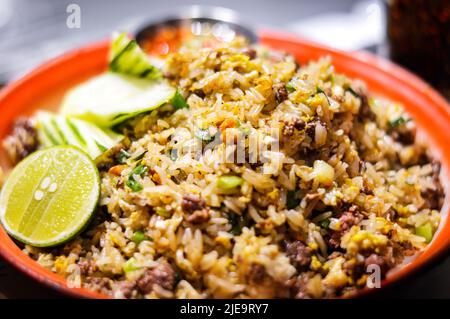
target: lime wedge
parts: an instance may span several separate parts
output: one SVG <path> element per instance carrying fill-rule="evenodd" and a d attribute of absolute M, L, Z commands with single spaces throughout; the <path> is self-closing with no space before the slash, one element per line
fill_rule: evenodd
<path fill-rule="evenodd" d="M 69 240 L 79 233 L 87 224 L 97 205 L 100 193 L 100 180 L 97 168 L 88 155 L 74 147 L 68 146 L 56 146 L 33 153 L 16 166 L 5 183 L 0 194 L 0 220 L 6 231 L 17 240 L 34 246 L 43 247 L 55 246 Z"/>

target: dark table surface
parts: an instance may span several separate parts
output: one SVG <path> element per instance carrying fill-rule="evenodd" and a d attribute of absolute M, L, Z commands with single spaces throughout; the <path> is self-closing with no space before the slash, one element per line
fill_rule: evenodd
<path fill-rule="evenodd" d="M 189 1 L 177 0 L 156 1 L 146 0 L 120 1 L 92 0 L 20 0 L 10 1 L 0 0 L 0 35 L 0 82 L 11 80 L 42 61 L 65 50 L 106 36 L 124 22 L 125 18 L 144 15 L 155 18 L 163 12 L 189 4 Z M 359 0 L 318 0 L 314 1 L 304 0 L 261 0 L 217 0 L 213 1 L 203 0 L 195 0 L 196 4 L 225 6 L 237 10 L 247 18 L 247 23 L 258 26 L 285 28 L 292 23 L 311 16 L 329 11 L 347 11 Z M 450 256 L 426 272 L 416 275 L 400 285 L 380 295 L 387 298 L 450 298 Z M 3 262 L 0 257 L 0 298 L 59 298 L 63 296 L 37 283 Z M 66 8 L 68 4 L 75 2 L 81 6 L 82 29 L 68 30 L 65 23 L 67 15 Z M 11 20 L 5 24 L 5 16 Z"/>

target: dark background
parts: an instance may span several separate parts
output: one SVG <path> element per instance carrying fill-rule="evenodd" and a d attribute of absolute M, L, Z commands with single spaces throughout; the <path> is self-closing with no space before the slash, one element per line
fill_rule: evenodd
<path fill-rule="evenodd" d="M 112 1 L 102 0 L 0 0 L 0 85 L 18 77 L 40 63 L 71 48 L 106 37 L 115 29 L 126 29 L 140 19 L 146 18 L 150 20 L 160 18 L 191 4 L 223 6 L 236 10 L 241 14 L 244 22 L 257 28 L 265 27 L 285 30 L 307 36 L 300 26 L 309 19 L 322 15 L 323 19 L 314 21 L 320 24 L 314 39 L 336 47 L 347 49 L 367 49 L 378 54 L 385 55 L 384 39 L 379 37 L 369 43 L 362 41 L 371 38 L 363 33 L 364 28 L 384 28 L 383 13 L 384 1 L 342 0 L 268 0 L 264 1 L 252 0 L 218 0 L 214 1 L 198 0 L 193 2 L 178 0 L 161 0 L 157 1 L 143 0 Z M 450 259 L 448 257 L 429 271 L 415 275 L 404 283 L 380 295 L 387 298 L 450 298 Z M 29 279 L 0 260 L 0 298 L 56 298 L 61 296 Z M 81 29 L 69 29 L 66 25 L 67 14 L 66 9 L 69 3 L 79 4 L 81 11 Z M 362 5 L 364 10 L 381 10 L 381 20 L 369 18 L 365 21 L 352 20 L 346 14 L 353 13 L 357 5 Z M 349 35 L 344 42 L 340 41 L 336 32 L 344 30 Z"/>

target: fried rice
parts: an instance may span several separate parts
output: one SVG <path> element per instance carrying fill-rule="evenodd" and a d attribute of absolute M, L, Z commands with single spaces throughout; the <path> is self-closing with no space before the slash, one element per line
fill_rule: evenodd
<path fill-rule="evenodd" d="M 328 57 L 301 66 L 289 55 L 258 46 L 250 47 L 240 38 L 232 42 L 201 50 L 184 47 L 165 59 L 164 74 L 185 98 L 189 107 L 177 109 L 167 105 L 125 123 L 121 128 L 129 138 L 107 152 L 112 161 L 98 160 L 102 181 L 100 208 L 88 229 L 64 246 L 48 249 L 26 246 L 23 250 L 45 267 L 65 277 L 70 287 L 84 287 L 117 298 L 331 298 L 349 295 L 366 286 L 371 274 L 367 269 L 371 265 L 378 268 L 382 280 L 408 260 L 425 249 L 430 238 L 417 231 L 426 227 L 433 233 L 438 229 L 444 194 L 439 178 L 440 165 L 431 155 L 428 148 L 417 136 L 414 122 L 399 104 L 370 96 L 363 83 L 335 72 L 332 62 Z M 236 140 L 240 142 L 243 156 L 238 161 Z"/>

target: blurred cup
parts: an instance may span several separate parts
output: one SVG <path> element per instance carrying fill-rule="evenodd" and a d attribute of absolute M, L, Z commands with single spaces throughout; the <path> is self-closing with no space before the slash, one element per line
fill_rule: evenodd
<path fill-rule="evenodd" d="M 390 50 L 390 58 L 394 61 L 404 66 L 422 77 L 438 89 L 445 96 L 450 100 L 450 0 L 387 0 L 388 5 L 387 16 L 387 21 L 388 35 Z"/>

